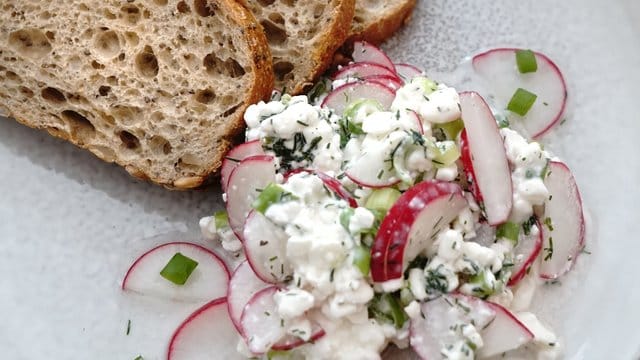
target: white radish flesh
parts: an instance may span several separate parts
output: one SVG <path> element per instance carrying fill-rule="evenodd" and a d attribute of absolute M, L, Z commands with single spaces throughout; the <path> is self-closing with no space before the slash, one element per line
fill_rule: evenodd
<path fill-rule="evenodd" d="M 378 101 L 382 105 L 383 109 L 389 109 L 395 97 L 394 90 L 386 86 L 376 82 L 370 82 L 365 80 L 345 84 L 331 91 L 323 101 L 321 106 L 333 109 L 337 115 L 341 115 L 348 106 L 355 101 L 361 99 L 369 99 Z"/>
<path fill-rule="evenodd" d="M 316 175 L 323 181 L 324 185 L 332 191 L 342 199 L 348 202 L 350 207 L 356 208 L 358 205 L 356 200 L 350 192 L 336 179 L 324 173 L 320 172 L 315 172 Z"/>
<path fill-rule="evenodd" d="M 364 78 L 364 80 L 381 84 L 395 91 L 402 87 L 402 83 L 398 78 L 384 75 L 378 75 L 374 76 L 369 76 Z"/>
<path fill-rule="evenodd" d="M 556 279 L 570 270 L 584 246 L 585 232 L 585 224 L 581 198 L 576 182 L 570 170 L 563 162 L 550 161 L 547 174 L 544 182 L 549 192 L 549 196 L 545 202 L 542 230 L 543 238 L 543 249 L 540 270 L 540 276 L 545 279 Z"/>
<path fill-rule="evenodd" d="M 560 121 L 565 109 L 567 97 L 567 91 L 565 81 L 558 67 L 546 56 L 540 53 L 535 53 L 537 68 L 535 72 L 522 74 L 518 71 L 516 60 L 516 49 L 510 48 L 498 48 L 474 56 L 472 61 L 473 69 L 486 80 L 499 108 L 505 108 L 513 95 L 518 88 L 522 88 L 537 95 L 537 99 L 526 115 L 522 117 L 516 114 L 511 113 L 509 117 L 510 122 L 515 122 L 524 127 L 532 138 L 540 137 Z"/>
<path fill-rule="evenodd" d="M 395 63 L 395 68 L 398 75 L 405 83 L 410 82 L 412 78 L 419 76 L 424 76 L 424 71 L 412 65 L 403 63 Z"/>
<path fill-rule="evenodd" d="M 247 358 L 238 353 L 234 345 L 238 342 L 239 337 L 228 314 L 225 298 L 218 298 L 197 310 L 186 319 L 175 331 L 170 341 L 167 357 L 168 360 L 177 360 L 242 359 Z"/>
<path fill-rule="evenodd" d="M 122 289 L 145 295 L 185 302 L 203 302 L 220 297 L 226 296 L 229 273 L 225 264 L 214 252 L 199 245 L 185 242 L 172 242 L 155 247 L 142 255 L 131 265 L 122 282 Z M 160 272 L 177 252 L 199 263 L 190 275 L 185 284 L 177 285 L 161 276 Z"/>
<path fill-rule="evenodd" d="M 508 283 L 508 286 L 515 286 L 523 279 L 539 255 L 542 248 L 542 234 L 539 222 L 537 222 L 536 225 L 531 227 L 529 235 L 525 235 L 522 231 L 520 233 L 518 243 L 513 252 L 514 254 L 514 266 L 512 269 L 512 274 Z"/>
<path fill-rule="evenodd" d="M 465 339 L 462 333 L 462 325 L 474 324 L 475 328 L 479 331 L 492 321 L 496 315 L 495 310 L 487 303 L 477 298 L 463 295 L 444 295 L 436 299 L 426 302 L 421 305 L 422 316 L 412 318 L 410 325 L 410 343 L 415 352 L 424 360 L 434 360 L 445 359 L 441 351 L 447 347 Z"/>
<path fill-rule="evenodd" d="M 353 63 L 340 69 L 333 77 L 334 80 L 350 78 L 356 78 L 361 79 L 372 76 L 387 76 L 392 77 L 398 79 L 398 76 L 391 70 L 381 65 L 373 63 L 365 62 L 360 62 L 358 63 Z"/>
<path fill-rule="evenodd" d="M 391 208 L 383 220 L 374 241 L 371 251 L 371 277 L 376 282 L 382 282 L 402 278 L 405 269 L 409 262 L 431 245 L 438 233 L 457 217 L 467 204 L 460 187 L 454 183 L 434 181 L 425 181 L 415 185 L 402 194 Z"/>
<path fill-rule="evenodd" d="M 226 191 L 229 178 L 232 172 L 238 165 L 241 161 L 248 157 L 256 155 L 263 155 L 264 153 L 260 140 L 254 140 L 252 141 L 243 143 L 235 147 L 229 151 L 223 160 L 220 173 L 221 175 L 221 182 L 222 190 Z"/>
<path fill-rule="evenodd" d="M 516 349 L 529 342 L 534 338 L 532 332 L 509 311 L 503 307 L 497 304 L 486 302 L 495 312 L 495 317 L 488 326 L 480 332 L 483 341 L 483 345 L 477 352 L 478 358 L 485 358 L 501 354 L 508 351 Z"/>
<path fill-rule="evenodd" d="M 227 304 L 230 318 L 238 331 L 242 334 L 241 325 L 241 316 L 245 306 L 256 293 L 270 285 L 259 279 L 255 274 L 249 263 L 245 259 L 236 269 L 232 275 L 228 287 Z"/>
<path fill-rule="evenodd" d="M 292 276 L 292 268 L 286 257 L 286 246 L 288 238 L 287 234 L 280 228 L 274 224 L 260 212 L 254 210 L 247 216 L 243 234 L 245 254 L 250 265 L 257 277 L 266 282 L 273 283 L 280 283 L 285 281 Z"/>
<path fill-rule="evenodd" d="M 354 62 L 358 63 L 362 62 L 366 62 L 378 64 L 396 73 L 395 67 L 393 63 L 389 58 L 382 50 L 375 46 L 367 42 L 363 41 L 358 41 L 354 43 L 354 49 L 352 55 Z"/>
<path fill-rule="evenodd" d="M 325 331 L 318 325 L 315 322 L 312 326 L 311 336 L 308 341 L 306 341 L 296 336 L 291 335 L 287 335 L 281 340 L 272 346 L 273 350 L 281 351 L 285 351 L 290 350 L 305 344 L 309 342 L 313 342 L 321 338 L 325 335 Z"/>
<path fill-rule="evenodd" d="M 286 333 L 286 328 L 284 325 L 284 320 L 277 314 L 277 305 L 274 299 L 274 294 L 279 290 L 275 287 L 269 287 L 255 294 L 244 309 L 241 319 L 241 323 L 245 340 L 250 351 L 257 355 L 267 352 L 272 346 L 285 337 Z"/>
<path fill-rule="evenodd" d="M 227 190 L 227 202 L 226 206 L 229 220 L 229 225 L 238 238 L 242 240 L 242 231 L 244 223 L 248 214 L 251 210 L 252 203 L 259 195 L 259 190 L 264 188 L 270 183 L 275 182 L 275 165 L 273 157 L 265 155 L 255 155 L 242 160 L 230 175 Z"/>
<path fill-rule="evenodd" d="M 460 96 L 460 102 L 465 129 L 461 135 L 462 160 L 466 172 L 472 179 L 472 189 L 477 199 L 483 203 L 489 224 L 494 225 L 500 224 L 507 220 L 512 206 L 512 188 L 511 173 L 508 162 L 503 141 L 491 110 L 479 94 L 472 92 L 462 92 Z"/>

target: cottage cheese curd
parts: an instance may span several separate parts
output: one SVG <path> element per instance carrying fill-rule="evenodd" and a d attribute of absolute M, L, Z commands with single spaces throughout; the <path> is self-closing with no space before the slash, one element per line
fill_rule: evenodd
<path fill-rule="evenodd" d="M 536 285 L 528 275 L 515 292 L 508 284 L 514 257 L 514 241 L 491 234 L 488 239 L 481 239 L 483 211 L 469 191 L 463 193 L 469 204 L 409 266 L 404 277 L 385 284 L 374 284 L 369 273 L 369 257 L 364 260 L 386 211 L 375 204 L 381 191 L 376 187 L 393 187 L 399 193 L 424 180 L 455 182 L 466 187 L 459 160 L 459 139 L 456 133 L 448 133 L 445 127 L 459 120 L 461 112 L 458 94 L 455 89 L 418 76 L 397 90 L 393 103 L 387 108 L 372 100 L 354 101 L 341 116 L 317 103 L 310 103 L 306 96 L 287 96 L 249 106 L 245 115 L 247 140 L 261 140 L 265 153 L 275 157 L 278 186 L 290 196 L 268 206 L 263 215 L 286 234 L 286 260 L 293 271 L 290 279 L 281 284 L 274 296 L 278 315 L 286 321 L 288 334 L 308 340 L 313 326 L 321 326 L 325 333 L 323 337 L 289 351 L 289 355 L 315 359 L 379 359 L 382 351 L 391 342 L 407 347 L 409 322 L 422 316 L 420 304 L 452 292 L 491 300 L 513 310 L 518 318 L 532 329 L 535 344 L 547 344 L 537 352 L 554 357 L 548 343 L 557 343 L 557 338 L 529 310 L 525 298 L 529 298 Z M 500 129 L 511 170 L 513 189 L 513 209 L 508 220 L 518 227 L 532 216 L 534 207 L 542 204 L 549 195 L 543 181 L 549 156 L 538 143 L 529 142 L 512 129 Z M 442 344 L 441 354 L 448 359 L 474 359 L 476 350 L 483 347 L 482 331 L 469 322 L 456 327 L 455 341 Z M 232 252 L 241 250 L 241 245 L 228 229 L 216 229 L 211 218 L 203 218 L 200 225 L 206 237 L 221 239 L 224 248 Z M 321 172 L 338 180 L 357 201 L 355 209 L 334 189 L 329 189 L 316 172 Z M 334 81 L 334 87 L 357 79 Z M 388 210 L 395 200 L 389 200 L 386 205 Z M 357 176 L 366 172 L 364 181 Z"/>

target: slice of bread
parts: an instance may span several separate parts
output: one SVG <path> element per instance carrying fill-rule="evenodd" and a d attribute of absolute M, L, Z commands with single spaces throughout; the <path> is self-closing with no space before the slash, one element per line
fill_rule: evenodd
<path fill-rule="evenodd" d="M 264 28 L 273 56 L 273 62 L 276 81 L 276 89 L 280 90 L 285 89 L 287 93 L 297 94 L 303 92 L 330 64 L 334 53 L 343 43 L 349 33 L 355 7 L 355 0 L 348 0 L 244 0 Z"/>
<path fill-rule="evenodd" d="M 233 0 L 77 0 L 65 1 L 5 0 L 0 3 L 0 110 L 28 126 L 41 129 L 91 151 L 105 161 L 118 163 L 134 176 L 174 188 L 185 189 L 199 186 L 220 167 L 223 156 L 243 129 L 242 114 L 247 106 L 269 96 L 274 84 L 270 52 L 263 32 L 250 11 Z"/>
<path fill-rule="evenodd" d="M 351 27 L 349 38 L 349 43 L 358 40 L 364 40 L 374 44 L 379 44 L 388 38 L 405 23 L 409 20 L 417 0 L 356 0 L 356 6 L 355 13 Z"/>

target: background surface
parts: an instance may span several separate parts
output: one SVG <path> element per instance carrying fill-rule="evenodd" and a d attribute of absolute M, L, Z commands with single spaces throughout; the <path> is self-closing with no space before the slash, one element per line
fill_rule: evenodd
<path fill-rule="evenodd" d="M 568 359 L 637 359 L 640 339 L 637 323 L 640 318 L 640 277 L 636 266 L 640 245 L 636 231 L 640 218 L 640 193 L 636 185 L 640 175 L 640 126 L 638 85 L 640 81 L 640 2 L 592 0 L 480 1 L 420 0 L 411 23 L 384 46 L 394 60 L 418 64 L 439 80 L 446 80 L 464 57 L 483 49 L 503 45 L 527 47 L 546 53 L 559 64 L 569 85 L 570 104 L 566 123 L 542 141 L 572 167 L 593 220 L 587 248 L 593 255 L 582 256 L 575 273 L 559 284 L 547 286 L 540 297 L 542 318 L 553 324 L 562 337 Z M 220 207 L 218 187 L 194 192 L 173 192 L 131 179 L 121 168 L 100 161 L 88 152 L 7 119 L 0 118 L 0 319 L 0 348 L 5 359 L 132 359 L 141 354 L 146 360 L 163 358 L 169 336 L 182 319 L 198 306 L 169 304 L 120 293 L 119 284 L 125 271 L 137 254 L 164 240 L 179 240 L 170 235 L 154 236 L 174 232 L 197 234 L 197 219 Z M 130 335 L 125 334 L 128 319 L 132 321 Z"/>

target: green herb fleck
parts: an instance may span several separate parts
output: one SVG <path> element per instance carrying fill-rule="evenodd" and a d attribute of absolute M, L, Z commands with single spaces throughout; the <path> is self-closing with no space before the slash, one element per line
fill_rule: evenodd
<path fill-rule="evenodd" d="M 191 274 L 197 266 L 198 262 L 184 255 L 179 252 L 177 252 L 169 261 L 165 266 L 160 272 L 161 276 L 177 285 L 184 285 Z"/>

